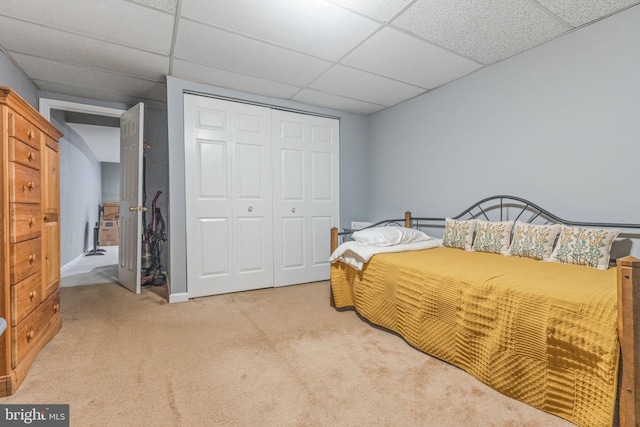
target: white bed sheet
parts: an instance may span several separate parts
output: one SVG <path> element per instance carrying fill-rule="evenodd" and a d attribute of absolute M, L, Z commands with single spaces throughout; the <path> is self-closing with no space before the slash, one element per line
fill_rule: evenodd
<path fill-rule="evenodd" d="M 350 241 L 343 243 L 334 251 L 329 260 L 332 263 L 340 261 L 360 271 L 369 260 L 375 255 L 381 253 L 402 252 L 409 251 L 422 250 L 442 246 L 442 239 L 432 239 L 424 241 L 390 246 L 377 246 L 367 245 L 354 241 Z"/>

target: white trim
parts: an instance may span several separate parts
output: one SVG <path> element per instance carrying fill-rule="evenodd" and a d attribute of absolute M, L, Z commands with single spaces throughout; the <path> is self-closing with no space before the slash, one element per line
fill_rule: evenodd
<path fill-rule="evenodd" d="M 185 293 L 171 293 L 169 296 L 169 303 L 189 302 L 189 298 L 188 293 L 184 292 Z"/>
<path fill-rule="evenodd" d="M 50 114 L 51 110 L 55 109 L 73 112 L 93 114 L 111 117 L 119 117 L 127 110 L 98 106 L 87 104 L 44 98 L 39 98 L 39 111 L 47 120 L 51 119 Z"/>
<path fill-rule="evenodd" d="M 63 266 L 61 268 L 61 273 L 65 271 L 69 268 L 75 264 L 83 258 L 85 254 L 83 253 Z"/>

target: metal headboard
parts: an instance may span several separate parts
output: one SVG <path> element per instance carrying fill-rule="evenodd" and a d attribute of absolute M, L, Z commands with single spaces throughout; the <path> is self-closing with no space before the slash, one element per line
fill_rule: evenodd
<path fill-rule="evenodd" d="M 584 227 L 614 228 L 627 229 L 640 229 L 640 224 L 614 223 L 590 222 L 586 222 L 566 220 L 556 215 L 521 197 L 505 195 L 498 195 L 485 198 L 475 203 L 459 214 L 450 218 L 456 219 L 480 219 L 496 221 L 517 220 L 529 223 L 533 223 L 537 220 L 543 223 L 553 223 Z M 443 223 L 446 218 L 411 217 L 412 225 L 417 228 L 426 227 L 435 223 Z"/>
<path fill-rule="evenodd" d="M 518 220 L 529 223 L 539 222 L 544 224 L 549 223 L 555 223 L 583 227 L 612 228 L 620 228 L 625 235 L 630 233 L 624 233 L 624 229 L 640 229 L 640 224 L 572 221 L 564 219 L 521 197 L 506 195 L 496 195 L 480 200 L 469 207 L 456 216 L 450 216 L 454 219 L 482 219 L 490 221 Z M 411 216 L 410 220 L 412 228 L 444 227 L 445 217 L 415 217 Z M 406 219 L 389 219 L 374 223 L 366 228 L 381 226 L 403 226 Z M 337 233 L 342 237 L 352 234 L 354 230 L 348 230 Z"/>

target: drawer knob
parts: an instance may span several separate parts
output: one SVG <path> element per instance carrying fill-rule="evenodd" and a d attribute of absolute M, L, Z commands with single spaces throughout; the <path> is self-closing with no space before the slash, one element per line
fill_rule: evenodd
<path fill-rule="evenodd" d="M 31 152 L 30 151 L 27 155 L 27 157 L 29 162 L 33 161 L 34 157 L 33 153 Z"/>
<path fill-rule="evenodd" d="M 33 130 L 29 129 L 27 134 L 28 138 L 30 141 L 33 140 L 35 136 L 35 132 Z"/>
<path fill-rule="evenodd" d="M 56 304 L 55 303 L 53 307 L 54 311 L 54 312 L 58 312 L 60 309 L 60 305 L 61 304 L 57 303 Z"/>
<path fill-rule="evenodd" d="M 27 341 L 29 341 L 33 339 L 35 335 L 34 331 L 32 330 L 28 332 L 26 338 L 27 336 Z"/>
<path fill-rule="evenodd" d="M 34 183 L 30 181 L 23 185 L 23 191 L 30 191 L 34 189 Z"/>
<path fill-rule="evenodd" d="M 29 296 L 30 300 L 34 300 L 37 294 L 36 291 L 30 291 Z"/>
<path fill-rule="evenodd" d="M 31 254 L 30 256 L 29 254 L 28 260 L 30 264 L 31 264 L 35 263 L 36 259 L 36 254 Z"/>
<path fill-rule="evenodd" d="M 28 222 L 28 226 L 31 228 L 33 226 L 34 222 L 34 217 L 29 217 Z"/>

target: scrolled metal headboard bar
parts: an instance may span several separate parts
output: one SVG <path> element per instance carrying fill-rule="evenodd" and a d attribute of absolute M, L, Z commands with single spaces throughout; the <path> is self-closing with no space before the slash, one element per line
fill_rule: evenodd
<path fill-rule="evenodd" d="M 485 198 L 475 203 L 459 214 L 450 218 L 455 219 L 459 219 L 467 215 L 475 219 L 478 215 L 473 215 L 473 210 L 478 208 L 484 217 L 488 218 L 482 205 L 495 200 L 500 202 L 500 218 L 503 219 L 502 214 L 504 211 L 504 204 L 505 200 L 512 200 L 521 203 L 523 206 L 516 218 L 517 219 L 526 211 L 530 208 L 538 213 L 527 221 L 529 223 L 541 215 L 550 220 L 560 224 L 575 226 L 615 228 L 640 229 L 640 224 L 618 223 L 587 222 L 566 220 L 556 215 L 521 197 L 505 195 L 498 195 Z M 412 217 L 411 221 L 444 221 L 446 218 L 432 217 Z"/>

